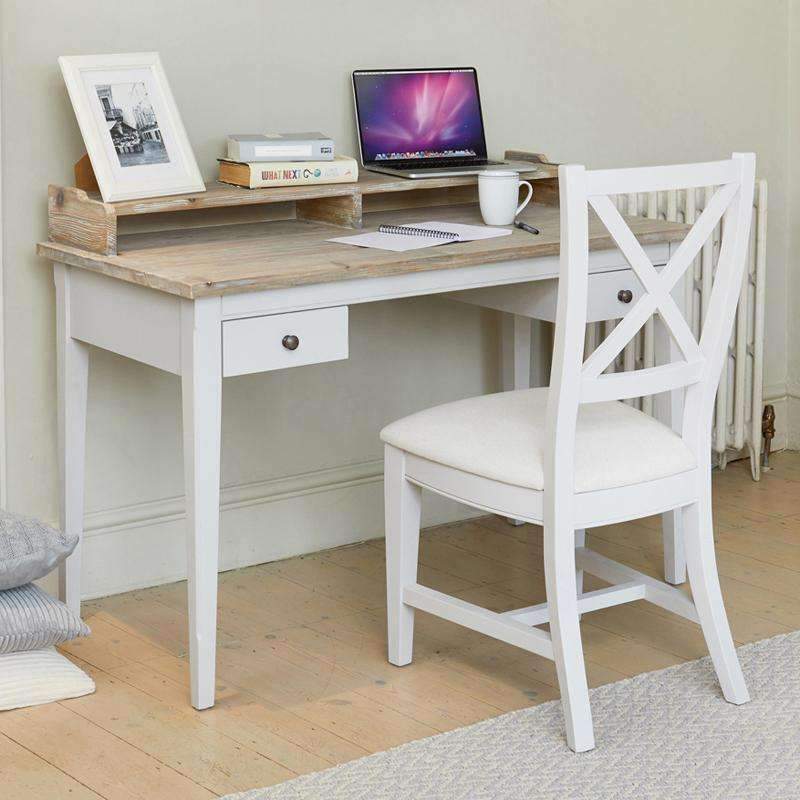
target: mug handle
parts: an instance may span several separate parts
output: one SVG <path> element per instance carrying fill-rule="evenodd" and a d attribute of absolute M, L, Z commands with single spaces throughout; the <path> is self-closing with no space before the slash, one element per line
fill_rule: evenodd
<path fill-rule="evenodd" d="M 519 181 L 518 187 L 526 186 L 528 190 L 527 196 L 523 202 L 518 206 L 515 212 L 515 217 L 521 213 L 525 208 L 528 204 L 532 198 L 533 191 L 531 183 L 527 181 Z"/>

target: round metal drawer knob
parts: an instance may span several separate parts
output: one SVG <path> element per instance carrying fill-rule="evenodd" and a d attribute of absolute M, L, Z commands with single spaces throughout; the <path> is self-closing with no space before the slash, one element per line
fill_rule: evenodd
<path fill-rule="evenodd" d="M 283 337 L 282 342 L 283 347 L 291 351 L 296 350 L 300 343 L 299 337 L 295 335 L 287 335 Z"/>
<path fill-rule="evenodd" d="M 627 289 L 623 289 L 618 292 L 617 298 L 621 302 L 627 304 L 631 302 L 633 298 L 633 294 L 631 290 Z"/>

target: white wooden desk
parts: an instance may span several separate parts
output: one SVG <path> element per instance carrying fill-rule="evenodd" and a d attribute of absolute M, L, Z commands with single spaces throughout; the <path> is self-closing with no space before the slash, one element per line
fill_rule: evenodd
<path fill-rule="evenodd" d="M 83 534 L 85 432 L 89 343 L 182 377 L 185 478 L 188 531 L 188 576 L 192 705 L 201 710 L 214 704 L 222 378 L 348 357 L 348 307 L 355 304 L 438 293 L 510 312 L 504 386 L 528 386 L 530 334 L 528 318 L 552 319 L 558 273 L 558 208 L 531 204 L 524 217 L 542 230 L 540 237 L 516 230 L 509 237 L 433 248 L 406 254 L 364 250 L 324 242 L 337 232 L 327 223 L 299 219 L 115 237 L 109 215 L 127 212 L 135 203 L 108 205 L 57 189 L 51 191 L 51 236 L 65 240 L 40 243 L 38 253 L 53 262 L 57 294 L 59 421 L 62 524 L 69 533 Z M 591 231 L 591 320 L 620 318 L 630 306 L 617 300 L 619 290 L 630 289 L 635 300 L 639 285 L 596 221 Z M 631 224 L 655 264 L 667 261 L 671 243 L 682 238 L 685 226 L 641 218 Z M 478 211 L 472 204 L 366 214 L 365 228 L 383 221 L 405 222 L 436 218 L 479 222 Z M 80 548 L 61 569 L 60 592 L 73 609 L 80 609 Z M 667 573 L 676 582 L 684 578 L 671 517 L 666 523 Z M 341 195 L 330 206 L 335 214 L 342 213 Z M 674 404 L 665 403 L 662 415 L 668 419 Z"/>

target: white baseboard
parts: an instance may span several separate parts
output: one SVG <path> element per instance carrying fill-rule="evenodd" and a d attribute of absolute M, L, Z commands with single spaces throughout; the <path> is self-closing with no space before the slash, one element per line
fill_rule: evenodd
<path fill-rule="evenodd" d="M 223 487 L 220 500 L 221 512 L 239 508 L 313 494 L 331 489 L 342 489 L 378 481 L 383 482 L 383 464 L 380 459 L 269 480 L 229 487 Z M 185 519 L 185 500 L 182 495 L 132 505 L 91 512 L 85 515 L 85 535 L 87 539 L 154 522 L 161 524 L 177 519 Z"/>
<path fill-rule="evenodd" d="M 223 488 L 221 498 L 220 567 L 222 571 L 312 552 L 383 536 L 383 462 L 376 460 L 246 485 Z M 87 514 L 83 554 L 83 598 L 89 599 L 185 579 L 186 575 L 185 505 L 183 496 L 169 498 Z M 477 511 L 426 493 L 423 512 L 423 525 L 435 525 L 480 515 Z"/>
<path fill-rule="evenodd" d="M 786 430 L 787 432 L 786 449 L 795 450 L 800 450 L 800 394 L 790 394 L 786 399 L 786 417 L 787 421 Z M 776 418 L 777 416 L 777 405 L 776 407 Z"/>

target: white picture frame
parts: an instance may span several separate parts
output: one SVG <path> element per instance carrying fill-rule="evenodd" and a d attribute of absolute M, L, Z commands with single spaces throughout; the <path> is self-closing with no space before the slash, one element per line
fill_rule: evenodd
<path fill-rule="evenodd" d="M 69 56 L 59 57 L 58 61 L 103 200 L 108 202 L 206 191 L 205 187 L 158 53 L 143 53 Z"/>

